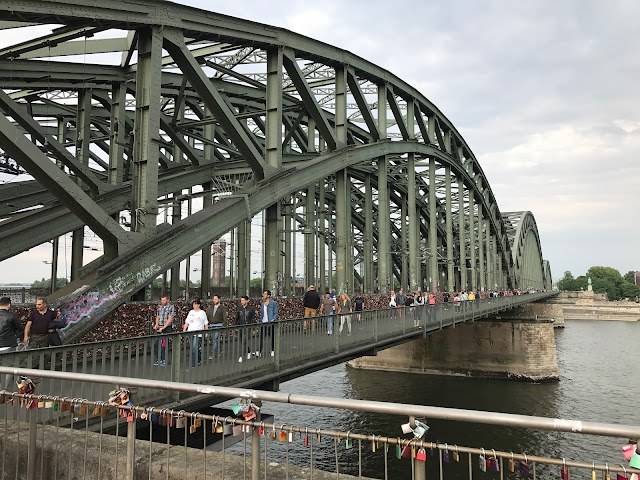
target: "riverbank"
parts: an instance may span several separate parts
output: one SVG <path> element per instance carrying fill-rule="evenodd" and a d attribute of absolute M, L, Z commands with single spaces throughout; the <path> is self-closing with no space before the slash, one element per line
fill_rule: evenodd
<path fill-rule="evenodd" d="M 565 320 L 609 321 L 640 322 L 640 304 L 628 301 L 608 301 L 603 295 L 595 294 L 589 290 L 583 292 L 562 292 L 557 296 L 547 301 L 548 304 L 558 305 L 562 306 Z"/>

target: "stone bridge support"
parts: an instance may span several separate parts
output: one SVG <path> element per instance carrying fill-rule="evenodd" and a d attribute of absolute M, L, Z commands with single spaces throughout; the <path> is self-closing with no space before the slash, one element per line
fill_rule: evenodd
<path fill-rule="evenodd" d="M 507 321 L 497 318 L 488 319 L 437 332 L 427 337 L 381 351 L 374 357 L 363 357 L 350 362 L 350 366 L 357 368 L 427 374 L 484 377 L 533 381 L 551 381 L 559 379 L 554 329 L 554 325 L 550 319 L 528 320 L 520 320 L 514 319 Z"/>

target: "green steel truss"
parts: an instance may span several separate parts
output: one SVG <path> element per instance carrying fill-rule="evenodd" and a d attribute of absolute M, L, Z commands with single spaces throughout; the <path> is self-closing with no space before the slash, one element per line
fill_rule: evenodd
<path fill-rule="evenodd" d="M 0 262 L 73 231 L 72 282 L 49 297 L 69 322 L 62 335 L 68 343 L 92 328 L 102 317 L 168 270 L 177 282 L 177 265 L 195 252 L 203 251 L 202 288 L 208 294 L 212 242 L 232 230 L 242 244 L 235 253 L 237 292 L 244 292 L 250 273 L 247 221 L 263 213 L 265 286 L 285 295 L 291 293 L 292 263 L 299 254 L 291 244 L 292 232 L 304 232 L 305 283 L 351 291 L 386 292 L 397 282 L 407 289 L 443 290 L 551 287 L 550 265 L 542 256 L 537 226 L 530 212 L 502 213 L 481 167 L 457 129 L 426 97 L 393 74 L 349 52 L 279 28 L 161 1 L 19 0 L 0 4 L 0 28 L 15 35 L 16 43 L 0 50 L 0 171 L 10 175 L 26 171 L 33 180 L 0 184 Z M 82 261 L 84 225 L 103 240 L 103 256 L 88 264 Z M 203 208 L 182 218 L 180 206 L 202 196 Z M 175 213 L 164 219 L 158 213 L 169 204 Z M 333 270 L 338 284 L 330 283 Z"/>

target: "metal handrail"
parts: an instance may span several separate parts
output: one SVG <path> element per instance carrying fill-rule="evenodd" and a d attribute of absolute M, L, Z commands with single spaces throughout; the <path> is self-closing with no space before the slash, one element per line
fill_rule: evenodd
<path fill-rule="evenodd" d="M 0 373 L 21 376 L 47 378 L 51 379 L 116 385 L 132 387 L 142 387 L 165 391 L 199 394 L 229 398 L 241 398 L 297 405 L 301 405 L 388 414 L 467 422 L 501 426 L 605 436 L 640 440 L 640 426 L 628 426 L 616 424 L 503 413 L 409 404 L 305 395 L 230 387 L 214 386 L 176 382 L 167 382 L 129 377 L 50 371 L 4 367 L 0 367 Z"/>

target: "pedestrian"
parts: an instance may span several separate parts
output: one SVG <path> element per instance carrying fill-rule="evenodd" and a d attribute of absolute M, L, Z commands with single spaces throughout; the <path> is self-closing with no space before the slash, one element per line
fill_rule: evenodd
<path fill-rule="evenodd" d="M 391 290 L 390 292 L 389 307 L 392 308 L 396 308 L 397 306 L 396 294 L 394 290 Z"/>
<path fill-rule="evenodd" d="M 339 330 L 339 335 L 343 334 L 342 333 L 345 322 L 347 323 L 347 335 L 350 336 L 351 334 L 351 315 L 353 311 L 351 299 L 349 297 L 344 291 L 340 295 L 340 299 L 338 303 L 338 307 L 341 314 Z"/>
<path fill-rule="evenodd" d="M 414 313 L 414 327 L 420 327 L 421 320 L 423 307 L 425 305 L 425 301 L 422 293 L 418 290 L 415 291 L 414 298 Z"/>
<path fill-rule="evenodd" d="M 213 328 L 216 330 L 228 326 L 228 308 L 222 303 L 219 295 L 213 295 L 212 300 L 212 304 L 206 310 L 207 319 L 209 324 L 209 329 Z M 220 332 L 216 331 L 214 333 L 214 343 L 213 354 L 219 354 L 219 340 Z"/>
<path fill-rule="evenodd" d="M 278 318 L 278 305 L 276 301 L 271 298 L 271 293 L 268 289 L 263 292 L 263 300 L 260 307 L 260 317 L 262 325 L 260 338 L 259 355 L 265 354 L 264 347 L 264 337 L 269 335 L 271 346 L 271 356 L 274 356 L 275 335 L 273 322 L 277 322 Z"/>
<path fill-rule="evenodd" d="M 333 326 L 336 307 L 336 302 L 335 298 L 332 298 L 329 292 L 326 292 L 324 297 L 321 302 L 320 309 L 320 314 L 327 317 L 327 335 L 333 335 Z"/>
<path fill-rule="evenodd" d="M 406 300 L 406 296 L 401 288 L 396 295 L 396 302 L 400 318 L 402 318 L 403 311 L 402 309 L 404 308 Z"/>
<path fill-rule="evenodd" d="M 183 332 L 200 332 L 208 328 L 208 322 L 206 313 L 201 308 L 201 300 L 197 297 L 192 300 L 192 310 L 190 310 L 185 320 L 183 327 Z M 193 368 L 196 364 L 200 364 L 202 355 L 201 349 L 202 345 L 202 334 L 193 334 L 191 341 L 191 364 Z"/>
<path fill-rule="evenodd" d="M 308 289 L 303 298 L 304 318 L 316 317 L 318 309 L 320 305 L 320 297 L 318 293 L 315 289 L 315 285 L 310 285 Z M 311 327 L 314 332 L 315 330 L 315 318 L 311 322 Z M 307 321 L 305 320 L 302 327 L 306 330 L 307 326 Z"/>
<path fill-rule="evenodd" d="M 157 335 L 172 333 L 174 328 L 175 310 L 175 306 L 169 302 L 168 294 L 162 294 L 160 301 L 160 305 L 158 305 L 157 312 L 155 320 L 154 329 Z M 159 338 L 154 341 L 154 365 L 166 366 L 166 353 L 168 345 L 168 339 L 166 338 Z M 160 345 L 160 358 L 158 358 L 158 351 Z"/>
<path fill-rule="evenodd" d="M 454 307 L 454 308 L 456 312 L 460 312 L 461 308 L 460 302 L 461 300 L 459 293 L 455 293 L 455 295 L 453 299 Z"/>
<path fill-rule="evenodd" d="M 36 348 L 44 348 L 50 345 L 50 334 L 56 331 L 58 312 L 54 309 L 48 307 L 45 297 L 37 297 L 35 306 L 35 310 L 31 311 L 28 317 L 24 332 L 23 343 L 28 344 L 31 349 Z"/>
<path fill-rule="evenodd" d="M 238 326 L 239 349 L 240 353 L 239 362 L 243 362 L 243 357 L 246 351 L 248 361 L 251 357 L 251 348 L 249 344 L 251 336 L 251 329 L 244 326 L 255 324 L 255 309 L 249 305 L 249 300 L 248 296 L 242 296 L 240 299 L 240 304 L 236 312 L 235 321 L 235 325 Z M 256 355 L 259 353 L 256 350 Z"/>
<path fill-rule="evenodd" d="M 0 300 L 0 353 L 7 353 L 16 351 L 19 341 L 23 339 L 23 326 L 20 320 L 16 314 L 10 310 L 11 306 L 11 301 L 9 297 L 2 297 Z M 5 378 L 0 383 L 0 387 L 8 390 L 13 379 L 13 375 L 6 374 Z M 13 362 L 8 357 L 3 360 L 3 366 L 14 366 Z"/>
<path fill-rule="evenodd" d="M 428 298 L 428 320 L 431 321 L 435 320 L 436 308 L 435 303 L 436 305 L 436 301 L 435 294 L 431 293 Z"/>
<path fill-rule="evenodd" d="M 364 311 L 365 300 L 362 295 L 363 294 L 358 293 L 353 302 L 354 310 L 355 313 L 356 311 L 356 318 L 359 323 L 361 321 L 362 313 L 363 309 Z"/>

